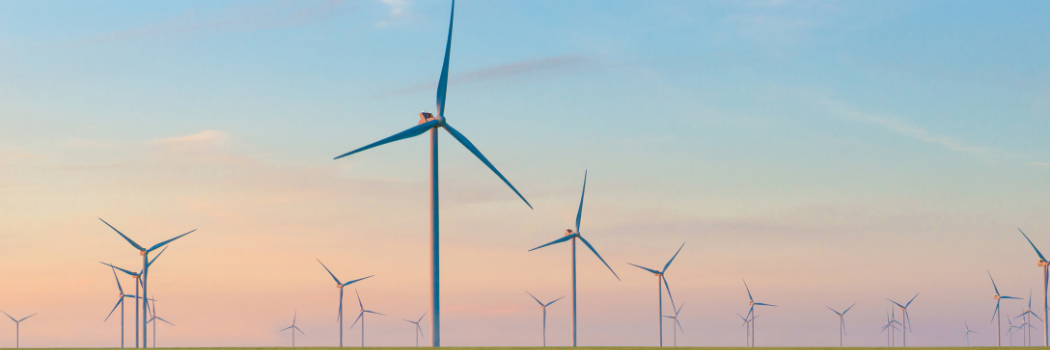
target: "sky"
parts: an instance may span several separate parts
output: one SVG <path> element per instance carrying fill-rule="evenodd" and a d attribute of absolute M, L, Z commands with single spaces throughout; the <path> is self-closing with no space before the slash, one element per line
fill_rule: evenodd
<path fill-rule="evenodd" d="M 1050 249 L 1050 65 L 1050 3 L 1033 1 L 458 1 L 456 8 L 445 118 L 476 145 L 535 208 L 527 206 L 468 151 L 440 132 L 443 346 L 525 346 L 541 344 L 541 311 L 526 291 L 545 301 L 570 294 L 570 250 L 565 244 L 528 252 L 573 227 L 585 170 L 588 174 L 581 231 L 620 277 L 619 281 L 591 253 L 578 250 L 579 345 L 657 345 L 655 276 L 626 264 L 660 267 L 685 243 L 667 275 L 676 303 L 682 306 L 679 346 L 744 346 L 739 316 L 748 312 L 745 279 L 756 301 L 778 305 L 758 310 L 758 346 L 830 346 L 838 344 L 837 316 L 830 311 L 856 305 L 846 316 L 847 346 L 881 346 L 890 302 L 913 298 L 908 345 L 963 346 L 964 323 L 974 330 L 973 345 L 995 344 L 991 274 L 1002 294 L 1026 298 L 1042 284 L 1036 256 L 1017 229 L 1023 229 L 1037 245 Z M 98 220 L 102 218 L 145 246 L 197 229 L 174 243 L 151 269 L 150 294 L 157 299 L 157 314 L 177 326 L 158 325 L 157 346 L 287 346 L 292 316 L 303 331 L 296 345 L 329 346 L 338 344 L 338 290 L 317 259 L 344 280 L 376 275 L 354 285 L 366 307 L 386 316 L 367 316 L 366 346 L 412 346 L 412 324 L 429 306 L 429 149 L 425 135 L 337 160 L 331 158 L 416 125 L 419 111 L 432 110 L 448 26 L 449 0 L 307 1 L 66 2 L 1 1 L 0 10 L 0 309 L 16 317 L 38 314 L 21 325 L 22 347 L 110 347 L 119 345 L 119 316 L 103 321 L 118 295 L 112 272 L 101 261 L 136 270 L 141 262 L 136 250 Z M 566 298 L 548 308 L 548 345 L 571 344 L 571 303 Z M 14 345 L 14 324 L 0 321 L 0 346 Z M 1016 316 L 1027 301 L 1003 301 L 1004 316 Z M 347 321 L 345 343 L 359 345 L 361 332 Z M 133 342 L 132 309 L 127 308 L 128 346 Z"/>

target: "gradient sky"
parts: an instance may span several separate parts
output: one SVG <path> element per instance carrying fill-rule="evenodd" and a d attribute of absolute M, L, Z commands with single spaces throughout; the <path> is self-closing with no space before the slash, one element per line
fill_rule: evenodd
<path fill-rule="evenodd" d="M 686 246 L 667 274 L 677 302 L 685 302 L 679 345 L 744 345 L 738 313 L 747 313 L 744 277 L 757 300 L 780 306 L 759 311 L 758 345 L 836 345 L 837 317 L 825 308 L 858 305 L 847 315 L 848 345 L 882 345 L 887 299 L 906 300 L 916 293 L 909 345 L 961 345 L 964 321 L 977 331 L 973 344 L 994 344 L 990 271 L 1004 294 L 1025 297 L 1041 284 L 1036 258 L 1016 228 L 1050 251 L 1050 2 L 812 1 L 460 1 L 457 7 L 446 115 L 494 163 L 536 208 L 531 211 L 472 155 L 441 132 L 444 345 L 540 345 L 540 310 L 524 291 L 548 300 L 570 293 L 568 245 L 526 253 L 571 228 L 585 168 L 590 173 L 582 230 L 622 278 L 619 282 L 592 256 L 579 252 L 580 345 L 656 345 L 655 277 L 625 263 L 661 266 L 684 241 Z M 160 314 L 178 327 L 160 326 L 159 346 L 287 346 L 289 335 L 278 333 L 298 311 L 301 345 L 336 345 L 337 288 L 315 259 L 321 259 L 342 279 L 377 275 L 357 285 L 368 307 L 388 315 L 368 319 L 368 345 L 403 346 L 414 342 L 410 323 L 428 309 L 428 140 L 416 137 L 334 162 L 332 157 L 415 125 L 420 110 L 432 110 L 447 27 L 449 1 L 360 1 L 0 2 L 0 309 L 18 317 L 38 312 L 22 326 L 22 346 L 118 346 L 118 321 L 101 322 L 118 296 L 111 273 L 98 260 L 135 268 L 139 254 L 98 220 L 100 216 L 145 245 L 197 228 L 162 256 L 150 275 Z M 549 308 L 548 343 L 570 344 L 568 299 Z M 14 345 L 14 325 L 0 320 L 0 346 Z M 1023 302 L 1003 302 L 1006 314 L 1017 315 Z M 359 344 L 359 330 L 347 330 L 346 344 Z"/>

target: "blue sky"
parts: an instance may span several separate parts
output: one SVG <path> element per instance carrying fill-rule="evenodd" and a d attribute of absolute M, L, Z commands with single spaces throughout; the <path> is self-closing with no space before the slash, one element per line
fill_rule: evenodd
<path fill-rule="evenodd" d="M 548 300 L 567 292 L 562 254 L 522 252 L 549 240 L 571 225 L 584 169 L 590 172 L 583 230 L 625 280 L 617 283 L 594 261 L 581 262 L 588 275 L 580 287 L 594 298 L 580 308 L 603 326 L 581 334 L 582 344 L 652 344 L 650 282 L 623 262 L 656 265 L 685 241 L 675 288 L 685 302 L 683 345 L 739 345 L 735 312 L 746 312 L 740 277 L 781 308 L 768 311 L 758 345 L 832 345 L 836 334 L 824 302 L 859 303 L 848 344 L 880 345 L 885 299 L 928 295 L 908 344 L 955 346 L 963 319 L 983 333 L 974 343 L 992 344 L 986 269 L 1015 291 L 1037 287 L 1038 271 L 1016 228 L 1023 227 L 1037 243 L 1049 244 L 1050 122 L 1050 4 L 1042 2 L 602 1 L 461 1 L 457 4 L 446 115 L 537 208 L 530 211 L 470 154 L 441 134 L 442 227 L 447 235 L 447 345 L 527 345 L 536 340 L 525 288 Z M 372 281 L 377 304 L 407 314 L 376 325 L 375 345 L 408 345 L 396 320 L 424 311 L 427 158 L 425 137 L 399 142 L 334 162 L 330 158 L 416 124 L 420 110 L 432 110 L 448 20 L 448 1 L 221 1 L 164 3 L 7 1 L 0 5 L 0 208 L 8 224 L 0 240 L 0 273 L 19 283 L 0 286 L 0 300 L 21 300 L 26 313 L 44 309 L 35 323 L 60 327 L 105 314 L 112 282 L 95 260 L 135 258 L 96 218 L 158 240 L 195 228 L 202 230 L 170 253 L 168 300 L 179 324 L 169 345 L 278 345 L 282 335 L 256 332 L 278 326 L 295 308 L 315 334 L 302 344 L 329 345 L 335 330 L 327 320 L 334 292 L 313 261 L 319 257 L 347 269 L 389 277 Z M 112 323 L 25 339 L 32 346 L 112 345 Z M 39 276 L 75 276 L 83 295 L 63 306 L 75 314 L 60 318 L 40 296 L 50 283 Z M 223 335 L 209 330 L 207 319 L 244 325 Z M 245 315 L 234 300 L 266 301 L 267 307 Z M 551 344 L 566 343 L 566 332 L 554 330 Z M 555 328 L 568 316 L 551 313 Z M 217 271 L 237 268 L 236 277 Z"/>

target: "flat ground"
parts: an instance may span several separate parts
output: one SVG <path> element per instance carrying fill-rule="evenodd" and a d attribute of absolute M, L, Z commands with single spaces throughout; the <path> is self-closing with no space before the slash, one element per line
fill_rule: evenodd
<path fill-rule="evenodd" d="M 442 349 L 457 350 L 572 350 L 572 347 L 442 347 Z M 971 350 L 980 349 L 987 350 L 996 349 L 1000 350 L 1009 349 L 1015 349 L 1019 350 L 1026 349 L 1026 347 L 909 347 L 908 350 Z M 286 350 L 290 347 L 239 347 L 205 348 L 165 348 L 169 349 L 208 350 Z M 655 347 L 578 347 L 574 349 L 597 350 L 607 349 L 620 350 L 656 350 L 661 348 Z M 790 350 L 829 350 L 842 349 L 838 347 L 758 347 L 764 350 L 775 350 L 779 349 Z M 747 348 L 737 347 L 677 347 L 681 349 L 724 350 L 742 350 Z M 296 347 L 299 348 L 313 350 L 333 350 L 362 349 L 353 346 L 344 348 L 332 347 Z M 406 350 L 419 349 L 413 347 L 366 347 L 370 350 Z M 885 347 L 850 347 L 851 350 L 885 350 Z M 67 350 L 103 350 L 108 348 L 71 348 Z M 117 350 L 120 348 L 111 348 Z"/>

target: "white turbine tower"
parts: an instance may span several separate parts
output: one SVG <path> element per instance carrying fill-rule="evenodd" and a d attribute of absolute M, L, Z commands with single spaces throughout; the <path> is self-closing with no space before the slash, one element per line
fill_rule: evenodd
<path fill-rule="evenodd" d="M 294 349 L 295 345 L 295 332 L 297 331 L 301 333 L 301 334 L 305 336 L 305 332 L 304 334 L 296 325 L 297 313 L 297 310 L 293 316 L 293 320 L 292 325 L 288 327 L 281 330 L 278 332 L 282 332 L 286 330 L 291 330 L 292 338 L 291 337 L 292 342 L 292 346 Z"/>
<path fill-rule="evenodd" d="M 902 341 L 902 346 L 906 346 L 906 336 L 907 332 L 912 330 L 910 318 L 909 314 L 907 309 L 910 305 L 915 299 L 919 293 L 917 293 L 909 302 L 903 305 L 892 300 L 888 299 L 889 301 L 899 307 L 902 311 L 902 315 L 903 323 L 901 323 Z"/>
<path fill-rule="evenodd" d="M 829 310 L 833 311 L 840 319 L 839 325 L 840 323 L 840 347 L 843 347 L 843 338 L 845 334 L 845 329 L 844 316 L 855 304 L 855 303 L 841 313 L 833 309 L 828 306 L 826 306 Z"/>
<path fill-rule="evenodd" d="M 528 295 L 534 299 L 539 305 L 542 310 L 542 316 L 543 314 L 542 322 L 543 346 L 546 347 L 546 338 L 545 334 L 546 326 L 546 307 L 565 297 L 560 297 L 548 303 L 544 303 L 530 293 L 526 291 Z"/>
<path fill-rule="evenodd" d="M 355 288 L 355 293 L 358 299 L 360 308 L 360 312 L 358 318 L 354 322 L 351 327 L 351 329 L 356 325 L 359 320 L 362 324 L 361 333 L 361 347 L 364 347 L 364 333 L 365 335 L 364 326 L 364 317 L 363 319 L 365 313 L 370 313 L 378 315 L 385 315 L 374 311 L 364 309 L 359 293 Z"/>
<path fill-rule="evenodd" d="M 16 319 L 5 312 L 4 311 L 0 311 L 10 318 L 16 325 L 16 348 L 20 348 L 20 324 L 24 321 L 36 315 L 35 313 L 33 314 L 20 319 Z"/>
<path fill-rule="evenodd" d="M 971 346 L 970 345 L 969 337 L 970 333 L 979 333 L 968 328 L 968 324 L 964 322 L 965 328 L 965 332 L 963 337 L 965 338 L 967 343 L 967 347 Z"/>
<path fill-rule="evenodd" d="M 753 299 L 745 280 L 744 282 L 749 298 L 749 305 L 750 307 L 748 315 L 751 319 L 751 335 L 752 339 L 751 342 L 751 346 L 754 347 L 755 345 L 755 340 L 756 326 L 754 312 L 754 306 L 765 306 L 778 307 L 775 305 L 764 303 L 755 302 Z"/>
<path fill-rule="evenodd" d="M 996 306 L 992 316 L 992 321 L 998 321 L 997 326 L 997 330 L 998 344 L 1001 348 L 1001 321 L 1000 304 L 1001 300 L 1006 299 L 1022 299 L 1017 297 L 1007 296 L 1000 295 L 996 285 L 989 271 L 988 273 L 994 288 L 995 293 L 992 298 L 996 300 Z M 1008 316 L 1008 323 L 1010 320 Z M 1012 337 L 1011 340 L 1012 343 Z"/>
<path fill-rule="evenodd" d="M 677 331 L 680 330 L 684 332 L 684 330 L 680 324 L 678 316 L 681 310 L 684 305 L 684 301 L 683 304 L 678 306 L 676 309 L 672 303 L 672 306 L 675 312 L 673 316 L 667 315 L 662 317 L 673 320 L 674 324 L 672 325 L 673 335 L 673 347 L 677 347 L 676 339 Z M 676 330 L 675 326 L 679 327 Z"/>
<path fill-rule="evenodd" d="M 409 320 L 407 319 L 403 319 L 403 320 L 412 324 L 415 325 L 415 330 L 414 332 L 416 340 L 416 347 L 420 346 L 419 345 L 418 340 L 419 340 L 419 336 L 423 335 L 425 337 L 421 328 L 420 323 L 427 313 L 425 311 L 424 314 L 416 321 Z"/>

